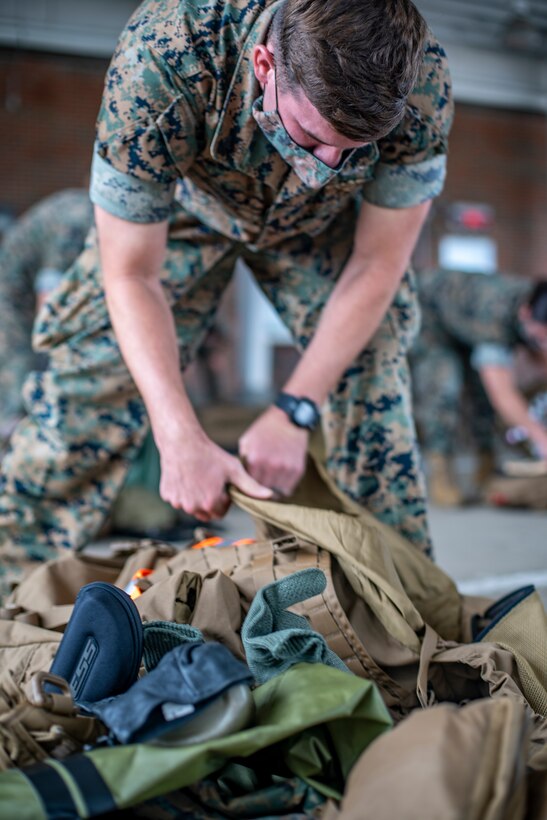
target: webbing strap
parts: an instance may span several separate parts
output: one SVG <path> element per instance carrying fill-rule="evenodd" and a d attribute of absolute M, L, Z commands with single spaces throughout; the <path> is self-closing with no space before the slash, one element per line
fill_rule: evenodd
<path fill-rule="evenodd" d="M 42 800 L 47 817 L 51 820 L 72 820 L 81 817 L 65 781 L 57 769 L 62 766 L 74 781 L 86 806 L 87 816 L 92 817 L 116 810 L 118 808 L 108 787 L 103 778 L 89 757 L 80 754 L 69 757 L 62 761 L 55 760 L 54 765 L 42 764 L 23 769 L 22 773 L 27 777 Z"/>
<path fill-rule="evenodd" d="M 421 649 L 418 674 L 417 679 L 417 693 L 418 699 L 422 708 L 427 708 L 431 706 L 435 703 L 435 693 L 428 690 L 429 674 L 429 669 L 431 661 L 437 651 L 438 635 L 427 623 Z"/>
<path fill-rule="evenodd" d="M 87 806 L 89 816 L 94 816 L 118 809 L 107 784 L 89 757 L 81 754 L 69 757 L 62 761 L 58 761 L 70 774 L 75 781 Z"/>
<path fill-rule="evenodd" d="M 46 764 L 38 764 L 31 767 L 21 769 L 21 773 L 28 779 L 42 801 L 47 817 L 56 820 L 72 820 L 79 817 L 77 808 L 63 779 L 55 769 Z"/>

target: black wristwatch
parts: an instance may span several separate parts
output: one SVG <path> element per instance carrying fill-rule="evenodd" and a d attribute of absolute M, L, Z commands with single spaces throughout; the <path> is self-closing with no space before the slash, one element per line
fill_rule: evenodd
<path fill-rule="evenodd" d="M 308 398 L 302 397 L 297 397 L 284 392 L 280 392 L 275 401 L 275 405 L 286 413 L 292 423 L 301 428 L 312 430 L 316 428 L 320 419 L 320 412 L 315 402 Z"/>

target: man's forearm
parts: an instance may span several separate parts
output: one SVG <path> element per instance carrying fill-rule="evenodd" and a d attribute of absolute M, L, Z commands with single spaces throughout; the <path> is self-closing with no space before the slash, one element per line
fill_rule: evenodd
<path fill-rule="evenodd" d="M 321 404 L 338 382 L 343 373 L 367 345 L 378 328 L 394 297 L 409 263 L 416 242 L 430 207 L 430 201 L 418 205 L 400 209 L 381 208 L 366 202 L 362 204 L 356 227 L 353 251 L 324 309 L 314 336 L 285 387 L 288 392 L 308 397 Z"/>
<path fill-rule="evenodd" d="M 163 439 L 175 438 L 183 428 L 200 428 L 186 393 L 180 371 L 178 347 L 173 317 L 159 281 L 148 281 L 130 277 L 116 277 L 107 286 L 107 301 L 114 328 L 125 360 L 146 405 L 157 442 L 160 446 Z"/>
<path fill-rule="evenodd" d="M 173 316 L 164 293 L 160 277 L 166 250 L 167 223 L 140 224 L 127 222 L 97 207 L 96 212 L 104 284 L 108 308 L 121 352 L 147 407 L 158 446 L 164 441 L 174 440 L 187 428 L 200 429 L 185 391 L 180 370 L 178 346 Z"/>
<path fill-rule="evenodd" d="M 392 301 L 404 271 L 395 273 L 379 268 L 367 270 L 363 260 L 354 253 L 348 262 L 324 309 L 315 334 L 285 386 L 288 392 L 309 397 L 319 404 L 324 402 L 328 394 L 335 386 L 343 373 L 364 349 L 376 331 Z"/>

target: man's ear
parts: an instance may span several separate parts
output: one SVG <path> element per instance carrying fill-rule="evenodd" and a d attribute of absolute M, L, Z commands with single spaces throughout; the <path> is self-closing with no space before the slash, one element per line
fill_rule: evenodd
<path fill-rule="evenodd" d="M 253 48 L 253 67 L 255 75 L 261 87 L 264 87 L 275 67 L 275 64 L 273 52 L 264 44 L 259 44 Z"/>

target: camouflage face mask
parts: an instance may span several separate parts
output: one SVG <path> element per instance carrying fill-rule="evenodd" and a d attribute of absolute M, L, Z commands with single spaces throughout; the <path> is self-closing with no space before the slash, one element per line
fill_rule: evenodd
<path fill-rule="evenodd" d="M 277 101 L 277 85 L 276 88 L 276 110 L 270 111 L 263 111 L 263 94 L 256 99 L 252 108 L 252 115 L 264 135 L 286 162 L 295 172 L 307 188 L 314 189 L 320 189 L 334 177 L 345 163 L 352 152 L 348 153 L 340 164 L 335 168 L 330 167 L 317 158 L 309 151 L 298 145 L 291 137 L 285 128 L 278 112 Z"/>

